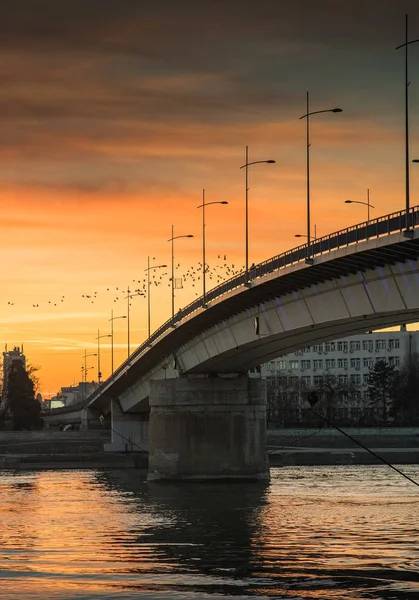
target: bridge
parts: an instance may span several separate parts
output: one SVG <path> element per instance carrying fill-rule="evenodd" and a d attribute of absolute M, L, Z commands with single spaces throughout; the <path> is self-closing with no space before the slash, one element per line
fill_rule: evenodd
<path fill-rule="evenodd" d="M 133 440 L 138 446 L 149 444 L 149 479 L 172 478 L 268 478 L 266 440 L 264 380 L 247 377 L 248 370 L 276 357 L 315 343 L 376 329 L 419 320 L 419 207 L 413 207 L 408 213 L 401 211 L 353 226 L 292 249 L 259 264 L 207 292 L 205 299 L 199 298 L 181 310 L 158 329 L 87 399 L 89 409 L 111 414 L 113 437 L 108 450 L 122 450 L 121 438 Z"/>

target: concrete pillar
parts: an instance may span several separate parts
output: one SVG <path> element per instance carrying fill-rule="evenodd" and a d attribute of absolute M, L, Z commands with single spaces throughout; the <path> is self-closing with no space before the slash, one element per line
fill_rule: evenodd
<path fill-rule="evenodd" d="M 266 380 L 254 379 L 243 375 L 229 380 L 217 377 L 203 378 L 183 377 L 176 379 L 151 381 L 149 439 L 149 480 L 170 479 L 269 479 L 269 471 L 266 440 Z"/>
<path fill-rule="evenodd" d="M 148 450 L 148 414 L 143 414 L 123 413 L 117 400 L 111 399 L 111 442 L 104 444 L 104 450 L 111 452 L 139 452 Z"/>

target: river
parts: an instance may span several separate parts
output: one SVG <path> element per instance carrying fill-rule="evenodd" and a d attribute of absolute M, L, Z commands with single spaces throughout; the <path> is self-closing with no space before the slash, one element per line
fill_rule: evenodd
<path fill-rule="evenodd" d="M 139 597 L 147 599 L 245 598 L 318 599 L 413 599 L 419 596 L 419 488 L 384 465 L 368 466 L 273 467 L 269 484 L 241 483 L 146 483 L 141 472 L 131 469 L 109 472 L 89 470 L 21 472 L 0 471 L 0 600 L 23 599 L 131 600 Z M 419 481 L 419 465 L 400 467 L 411 477 Z"/>

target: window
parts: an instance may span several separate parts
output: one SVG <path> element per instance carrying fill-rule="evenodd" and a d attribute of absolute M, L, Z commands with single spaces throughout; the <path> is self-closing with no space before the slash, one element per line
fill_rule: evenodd
<path fill-rule="evenodd" d="M 340 358 L 339 360 L 338 358 L 338 368 L 342 368 L 347 369 L 348 365 L 348 359 L 344 358 Z"/>
<path fill-rule="evenodd" d="M 294 354 L 295 356 L 299 356 L 303 354 L 303 349 L 299 349 L 295 351 Z"/>
<path fill-rule="evenodd" d="M 388 348 L 390 351 L 394 349 L 399 349 L 399 339 L 389 339 L 388 344 Z"/>
<path fill-rule="evenodd" d="M 313 360 L 313 368 L 316 369 L 323 369 L 323 360 Z"/>
<path fill-rule="evenodd" d="M 289 361 L 289 369 L 294 370 L 300 369 L 299 368 L 299 361 L 294 360 L 290 360 L 292 361 Z"/>
<path fill-rule="evenodd" d="M 394 356 L 388 358 L 389 365 L 392 366 L 396 367 L 400 365 L 400 357 L 398 356 Z"/>
<path fill-rule="evenodd" d="M 364 374 L 363 377 L 363 383 L 364 385 L 368 385 L 369 383 L 369 374 Z"/>
<path fill-rule="evenodd" d="M 362 346 L 364 351 L 372 352 L 373 350 L 373 340 L 364 340 Z"/>
<path fill-rule="evenodd" d="M 315 352 L 322 353 L 323 351 L 323 344 L 317 344 L 319 345 L 314 345 L 313 347 L 313 351 Z"/>
<path fill-rule="evenodd" d="M 371 368 L 373 365 L 373 358 L 371 357 L 364 357 L 363 360 L 363 367 L 366 368 Z"/>
<path fill-rule="evenodd" d="M 386 342 L 386 340 L 382 339 L 377 339 L 379 340 L 375 340 L 375 351 L 385 350 L 387 345 Z"/>
<path fill-rule="evenodd" d="M 325 345 L 325 350 L 326 352 L 330 352 L 335 351 L 335 342 L 327 342 Z"/>
<path fill-rule="evenodd" d="M 309 360 L 302 360 L 301 362 L 301 366 L 302 370 L 306 370 L 311 368 L 311 361 Z"/>
<path fill-rule="evenodd" d="M 314 376 L 314 385 L 317 386 L 322 386 L 323 384 L 323 377 L 321 376 Z"/>
<path fill-rule="evenodd" d="M 348 350 L 348 342 L 344 341 L 341 341 L 337 343 L 337 350 L 340 351 L 347 352 Z"/>
<path fill-rule="evenodd" d="M 336 363 L 335 359 L 326 359 L 326 369 L 334 369 L 335 367 L 335 363 Z"/>
<path fill-rule="evenodd" d="M 353 384 L 360 385 L 361 383 L 361 375 L 359 374 L 351 374 L 350 377 L 350 382 Z"/>
<path fill-rule="evenodd" d="M 301 379 L 301 384 L 306 387 L 309 387 L 311 384 L 311 377 L 309 376 L 302 376 Z"/>
<path fill-rule="evenodd" d="M 278 369 L 281 370 L 285 370 L 286 368 L 286 361 L 284 360 L 278 360 L 277 363 Z"/>
<path fill-rule="evenodd" d="M 350 351 L 352 352 L 356 351 L 360 351 L 361 347 L 360 341 L 351 341 L 350 344 Z"/>
<path fill-rule="evenodd" d="M 311 348 L 309 347 L 305 347 L 303 350 L 304 353 L 309 353 L 311 352 Z"/>
<path fill-rule="evenodd" d="M 338 382 L 341 384 L 347 384 L 348 382 L 348 375 L 344 374 L 346 375 L 339 375 L 338 378 Z"/>
<path fill-rule="evenodd" d="M 359 370 L 360 368 L 361 363 L 361 359 L 359 358 L 351 358 L 350 361 L 350 367 L 353 369 Z"/>

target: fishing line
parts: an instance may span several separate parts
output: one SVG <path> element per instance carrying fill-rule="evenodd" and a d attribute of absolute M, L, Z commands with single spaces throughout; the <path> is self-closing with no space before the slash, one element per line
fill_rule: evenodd
<path fill-rule="evenodd" d="M 319 398 L 315 392 L 308 393 L 307 399 L 310 405 L 313 414 L 322 419 L 330 426 L 334 428 L 348 438 L 353 442 L 368 452 L 383 463 L 391 468 L 409 481 L 415 485 L 419 487 L 419 483 L 413 479 L 379 455 L 367 447 L 340 428 L 331 422 L 328 418 L 321 414 L 315 411 L 313 407 L 319 400 Z"/>

